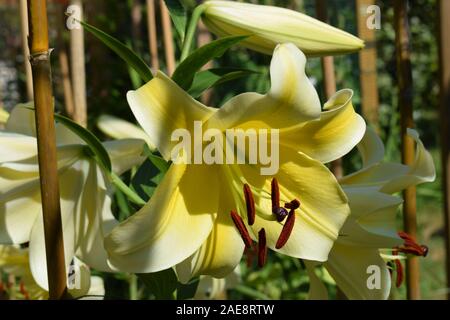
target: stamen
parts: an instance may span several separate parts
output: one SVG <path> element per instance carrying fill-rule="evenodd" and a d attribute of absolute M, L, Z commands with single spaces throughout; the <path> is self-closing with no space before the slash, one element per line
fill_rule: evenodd
<path fill-rule="evenodd" d="M 272 209 L 273 213 L 276 214 L 275 211 L 276 209 L 280 207 L 280 195 L 278 182 L 276 178 L 273 178 L 271 182 L 271 191 Z"/>
<path fill-rule="evenodd" d="M 278 249 L 282 248 L 285 245 L 289 238 L 291 234 L 295 221 L 295 210 L 291 209 L 278 239 L 275 247 Z"/>
<path fill-rule="evenodd" d="M 417 256 L 421 256 L 425 257 L 428 253 L 429 250 L 427 246 L 423 245 L 419 245 L 410 235 L 404 232 L 398 232 L 398 235 L 404 240 L 404 244 L 396 248 L 398 251 L 407 254 L 411 254 Z"/>
<path fill-rule="evenodd" d="M 242 219 L 236 212 L 232 210 L 230 213 L 232 219 L 242 238 L 246 247 L 246 248 L 250 249 L 252 246 L 252 240 L 248 232 Z"/>
<path fill-rule="evenodd" d="M 266 235 L 265 230 L 263 227 L 258 233 L 258 265 L 261 269 L 265 264 L 267 259 L 267 254 Z"/>
<path fill-rule="evenodd" d="M 277 219 L 278 222 L 282 222 L 285 218 L 287 215 L 288 217 L 288 211 L 286 209 L 282 207 L 279 207 L 274 210 L 274 214 L 276 215 Z"/>
<path fill-rule="evenodd" d="M 396 271 L 396 286 L 398 289 L 401 285 L 403 281 L 403 267 L 400 261 L 400 260 L 395 259 Z"/>
<path fill-rule="evenodd" d="M 294 210 L 299 208 L 300 206 L 300 201 L 296 199 L 295 199 L 288 203 L 285 203 L 285 208 L 290 209 L 294 209 Z"/>
<path fill-rule="evenodd" d="M 29 294 L 27 290 L 26 291 L 25 286 L 23 282 L 21 280 L 19 290 L 24 296 L 25 300 L 29 300 Z"/>
<path fill-rule="evenodd" d="M 244 189 L 244 194 L 246 205 L 247 211 L 247 215 L 248 223 L 250 226 L 254 224 L 255 220 L 256 211 L 255 210 L 255 204 L 252 192 L 248 184 L 244 184 L 243 191 Z"/>
<path fill-rule="evenodd" d="M 253 245 L 253 247 L 249 249 L 249 248 L 246 247 L 244 251 L 244 252 L 246 263 L 247 268 L 251 268 L 253 264 L 255 256 L 255 245 Z"/>

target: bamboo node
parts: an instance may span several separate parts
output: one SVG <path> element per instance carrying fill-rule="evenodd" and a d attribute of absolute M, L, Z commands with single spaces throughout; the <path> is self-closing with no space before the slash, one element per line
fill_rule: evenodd
<path fill-rule="evenodd" d="M 53 50 L 53 48 L 49 48 L 51 49 L 45 51 L 39 52 L 34 53 L 30 54 L 29 58 L 31 65 L 36 65 L 41 62 L 44 61 L 49 61 L 49 59 L 50 55 Z"/>

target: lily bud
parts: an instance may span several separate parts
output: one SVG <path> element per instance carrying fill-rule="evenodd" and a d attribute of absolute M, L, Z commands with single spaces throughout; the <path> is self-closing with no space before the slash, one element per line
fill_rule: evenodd
<path fill-rule="evenodd" d="M 204 3 L 203 21 L 209 30 L 220 37 L 226 36 L 249 35 L 241 44 L 250 49 L 263 53 L 271 55 L 277 44 L 289 42 L 294 44 L 308 56 L 322 56 L 343 54 L 358 51 L 364 47 L 364 41 L 348 33 L 301 13 L 288 9 L 271 6 L 259 5 L 229 1 L 208 1 Z"/>

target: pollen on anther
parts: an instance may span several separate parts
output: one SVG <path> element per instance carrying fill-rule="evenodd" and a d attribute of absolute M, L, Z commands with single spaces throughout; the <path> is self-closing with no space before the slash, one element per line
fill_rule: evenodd
<path fill-rule="evenodd" d="M 252 243 L 253 243 L 248 231 L 242 219 L 236 212 L 232 210 L 230 213 L 230 215 L 243 240 L 246 247 L 246 248 L 250 249 L 252 247 Z"/>
<path fill-rule="evenodd" d="M 296 199 L 295 199 L 288 203 L 285 203 L 285 208 L 290 209 L 294 209 L 294 210 L 299 208 L 300 206 L 300 201 Z"/>
<path fill-rule="evenodd" d="M 261 269 L 265 264 L 267 259 L 267 243 L 265 230 L 263 227 L 258 233 L 258 265 Z"/>
<path fill-rule="evenodd" d="M 284 225 L 281 232 L 276 244 L 276 249 L 280 249 L 285 245 L 289 238 L 293 229 L 293 228 L 295 221 L 295 210 L 291 209 Z"/>
<path fill-rule="evenodd" d="M 252 192 L 248 184 L 244 184 L 244 195 L 246 204 L 247 214 L 248 223 L 250 226 L 254 224 L 255 220 L 256 211 L 255 210 L 255 204 Z"/>

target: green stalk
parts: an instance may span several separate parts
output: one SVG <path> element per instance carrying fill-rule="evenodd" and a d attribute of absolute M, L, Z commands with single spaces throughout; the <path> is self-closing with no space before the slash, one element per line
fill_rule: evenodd
<path fill-rule="evenodd" d="M 204 5 L 199 5 L 201 6 L 196 7 L 192 14 L 188 27 L 184 41 L 181 55 L 180 62 L 181 62 L 189 56 L 192 45 L 192 42 L 195 36 L 195 32 L 199 21 L 202 15 L 206 8 Z"/>
<path fill-rule="evenodd" d="M 147 203 L 140 196 L 123 182 L 115 173 L 111 173 L 110 175 L 112 183 L 121 191 L 134 203 L 141 206 L 143 206 Z"/>

